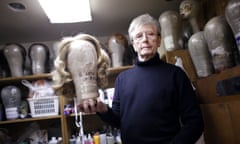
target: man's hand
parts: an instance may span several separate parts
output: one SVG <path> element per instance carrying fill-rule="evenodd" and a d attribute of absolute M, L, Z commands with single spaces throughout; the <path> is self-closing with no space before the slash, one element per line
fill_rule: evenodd
<path fill-rule="evenodd" d="M 100 101 L 99 97 L 98 99 L 92 99 L 84 100 L 83 103 L 78 106 L 79 110 L 80 111 L 86 113 L 94 113 L 96 112 L 103 113 L 107 112 L 108 109 L 106 104 L 101 101 Z"/>

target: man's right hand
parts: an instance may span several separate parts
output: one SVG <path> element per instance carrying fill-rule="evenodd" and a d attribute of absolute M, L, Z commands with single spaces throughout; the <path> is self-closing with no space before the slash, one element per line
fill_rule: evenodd
<path fill-rule="evenodd" d="M 93 113 L 97 112 L 102 113 L 106 113 L 108 109 L 106 104 L 104 103 L 98 98 L 99 99 L 91 99 L 85 100 L 80 104 L 78 106 L 78 110 L 85 113 Z"/>

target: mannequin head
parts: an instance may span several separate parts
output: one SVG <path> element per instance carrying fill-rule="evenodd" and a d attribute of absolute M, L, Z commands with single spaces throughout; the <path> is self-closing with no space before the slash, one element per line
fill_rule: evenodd
<path fill-rule="evenodd" d="M 201 31 L 192 35 L 190 39 L 189 38 L 188 47 L 189 53 L 193 62 L 196 72 L 199 78 L 200 77 L 205 77 L 210 75 L 213 74 L 214 70 L 213 71 L 213 66 L 211 61 L 211 57 L 208 48 L 207 43 L 205 39 L 203 31 Z"/>
<path fill-rule="evenodd" d="M 8 86 L 7 86 L 3 88 L 2 88 L 1 92 L 1 96 L 4 106 L 6 114 L 6 118 L 9 119 L 15 119 L 19 117 L 19 114 L 18 109 L 20 105 L 21 99 L 21 92 L 19 88 L 15 86 L 10 85 Z"/>
<path fill-rule="evenodd" d="M 162 13 L 159 18 L 159 22 L 161 26 L 162 30 L 162 36 L 164 45 L 166 50 L 168 51 L 172 51 L 177 49 L 181 49 L 181 44 L 180 46 L 181 40 L 181 22 L 180 17 L 178 13 L 174 11 L 166 11 Z"/>
<path fill-rule="evenodd" d="M 112 66 L 113 67 L 117 67 L 122 66 L 127 64 L 127 59 L 129 59 L 130 51 L 128 48 L 128 41 L 126 37 L 123 34 L 119 33 L 115 33 L 109 38 L 108 43 L 108 51 L 111 58 Z"/>
<path fill-rule="evenodd" d="M 32 44 L 29 49 L 29 58 L 31 63 L 32 71 L 33 74 L 38 74 L 45 73 L 47 68 L 47 64 L 49 57 L 49 50 L 47 46 L 39 43 L 40 44 L 37 43 L 33 44 Z"/>
<path fill-rule="evenodd" d="M 197 0 L 185 0 L 181 2 L 179 10 L 180 12 L 180 16 L 187 21 L 185 21 L 186 24 L 186 22 L 190 24 L 190 30 L 187 25 L 183 25 L 182 32 L 183 30 L 183 37 L 184 43 L 186 43 L 187 43 L 189 38 L 188 34 L 192 35 L 192 34 L 200 31 L 199 25 L 197 19 L 198 19 L 199 11 L 199 2 L 198 4 Z"/>
<path fill-rule="evenodd" d="M 181 2 L 180 6 L 179 10 L 180 8 L 180 14 L 182 17 L 182 18 L 186 19 L 193 18 L 197 17 L 197 16 L 199 9 L 199 5 L 197 1 L 195 0 L 185 0 Z"/>
<path fill-rule="evenodd" d="M 4 49 L 4 55 L 8 63 L 9 68 L 11 73 L 11 76 L 15 77 L 22 76 L 23 76 L 24 66 L 25 59 L 26 57 L 26 51 L 24 47 L 18 44 L 7 44 Z"/>
<path fill-rule="evenodd" d="M 239 22 L 240 12 L 240 1 L 238 0 L 229 0 L 227 5 L 225 9 L 225 15 L 226 19 L 232 30 L 234 34 L 236 43 L 238 48 L 238 53 L 240 53 L 240 26 Z"/>
<path fill-rule="evenodd" d="M 218 72 L 225 69 L 233 66 L 233 56 L 234 40 L 232 32 L 224 16 L 217 16 L 215 17 L 214 17 L 207 22 L 204 28 L 204 35 L 208 45 L 208 48 L 212 57 L 213 62 L 216 72 Z"/>
<path fill-rule="evenodd" d="M 103 88 L 107 85 L 107 76 L 106 71 L 109 66 L 110 62 L 108 55 L 104 51 L 101 47 L 100 42 L 94 37 L 90 35 L 86 34 L 80 34 L 74 37 L 69 37 L 65 38 L 60 42 L 57 56 L 54 62 L 55 69 L 52 74 L 54 83 L 53 88 L 57 89 L 61 88 L 64 84 L 73 80 L 73 83 L 75 88 L 75 92 L 77 99 L 78 104 L 87 99 L 93 99 L 98 97 L 98 87 Z"/>

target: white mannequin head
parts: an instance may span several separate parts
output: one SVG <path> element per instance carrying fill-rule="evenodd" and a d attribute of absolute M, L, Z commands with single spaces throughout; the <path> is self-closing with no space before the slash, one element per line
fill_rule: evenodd
<path fill-rule="evenodd" d="M 32 71 L 33 74 L 39 74 L 44 73 L 46 72 L 47 64 L 49 57 L 49 51 L 48 47 L 42 44 L 34 43 L 36 44 L 32 44 L 29 49 L 29 58 L 31 63 Z"/>
<path fill-rule="evenodd" d="M 182 48 L 181 43 L 181 20 L 179 15 L 178 12 L 172 11 L 166 11 L 162 13 L 159 18 L 159 22 L 161 26 L 162 30 L 162 36 L 164 45 L 166 50 L 168 51 L 172 51 L 177 49 L 181 49 Z"/>
<path fill-rule="evenodd" d="M 212 59 L 214 66 L 216 73 L 225 69 L 233 66 L 233 56 L 234 40 L 232 32 L 230 26 L 228 25 L 226 20 L 224 16 L 218 16 L 214 17 L 207 22 L 204 28 L 204 35 L 208 45 L 208 48 L 212 57 Z"/>
<path fill-rule="evenodd" d="M 123 55 L 128 52 L 128 43 L 127 39 L 123 34 L 117 33 L 115 34 L 114 34 L 109 38 L 108 43 L 108 51 L 110 54 L 111 59 L 112 63 L 112 67 L 116 67 L 123 66 L 124 64 L 124 58 L 127 58 Z"/>
<path fill-rule="evenodd" d="M 107 85 L 107 76 L 106 71 L 109 66 L 110 62 L 108 55 L 102 49 L 99 41 L 94 37 L 90 35 L 86 34 L 80 34 L 76 36 L 64 38 L 59 45 L 58 53 L 56 58 L 54 62 L 55 69 L 52 73 L 53 77 L 53 84 L 54 82 L 53 88 L 57 89 L 61 88 L 64 84 L 69 82 L 73 80 L 74 85 L 75 89 L 75 93 L 77 98 L 77 103 L 79 104 L 83 102 L 83 100 L 91 99 L 95 99 L 98 95 L 98 87 L 103 88 Z"/>
<path fill-rule="evenodd" d="M 20 105 L 21 99 L 21 92 L 19 88 L 15 86 L 14 86 L 11 85 L 7 86 L 3 88 L 2 87 L 1 93 L 1 97 L 5 108 L 6 116 L 7 119 L 15 119 L 19 117 L 19 112 L 18 112 L 19 110 L 18 109 Z"/>
<path fill-rule="evenodd" d="M 23 76 L 24 66 L 24 64 L 26 56 L 26 52 L 24 47 L 18 44 L 7 44 L 4 49 L 4 55 L 8 63 L 9 68 L 11 73 L 11 76 L 15 77 L 22 76 Z"/>
<path fill-rule="evenodd" d="M 196 0 L 186 0 L 182 1 L 179 8 L 180 10 L 180 14 L 182 17 L 183 18 L 187 19 L 195 17 L 197 17 L 197 16 L 199 9 L 199 5 Z"/>
<path fill-rule="evenodd" d="M 238 47 L 238 53 L 240 53 L 240 21 L 239 23 L 240 15 L 240 1 L 238 0 L 229 0 L 227 5 L 225 9 L 225 15 L 226 19 L 232 30 L 234 34 L 236 43 Z"/>

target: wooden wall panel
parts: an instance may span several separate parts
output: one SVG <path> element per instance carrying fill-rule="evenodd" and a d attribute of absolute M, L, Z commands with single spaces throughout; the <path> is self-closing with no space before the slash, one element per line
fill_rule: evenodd
<path fill-rule="evenodd" d="M 229 0 L 201 0 L 203 10 L 202 11 L 206 21 L 207 21 L 214 17 L 214 16 L 223 15 L 224 15 L 225 11 L 225 8 Z"/>
<path fill-rule="evenodd" d="M 228 104 L 230 115 L 231 113 L 231 121 L 233 128 L 234 135 L 235 139 L 235 144 L 240 144 L 240 102 L 238 101 L 234 102 L 232 102 Z"/>
<path fill-rule="evenodd" d="M 228 0 L 215 0 L 216 12 L 217 15 L 224 15 L 225 13 L 225 9 L 228 2 Z"/>
<path fill-rule="evenodd" d="M 201 107 L 204 119 L 205 125 L 205 131 L 204 135 L 206 143 L 209 144 L 234 144 L 235 142 L 234 137 L 235 137 L 231 120 L 231 115 L 228 108 L 228 105 L 223 103 L 219 103 L 221 104 L 207 104 L 201 105 Z"/>
<path fill-rule="evenodd" d="M 195 81 L 197 78 L 197 76 L 193 63 L 189 53 L 187 49 L 184 49 L 180 50 L 170 51 L 166 53 L 166 59 L 168 63 L 175 64 L 176 61 L 175 56 L 177 56 L 181 58 L 183 62 L 183 66 L 187 73 L 187 74 L 189 77 L 191 81 Z"/>
<path fill-rule="evenodd" d="M 211 76 L 204 78 L 198 79 L 194 84 L 197 90 L 197 94 L 199 98 L 201 104 L 218 103 L 222 103 L 232 101 L 240 101 L 240 95 L 221 96 L 218 96 L 216 90 L 216 85 L 218 81 L 230 78 L 235 77 L 240 75 L 240 68 L 238 67 L 234 67 L 225 70 L 220 73 L 211 75 Z"/>

